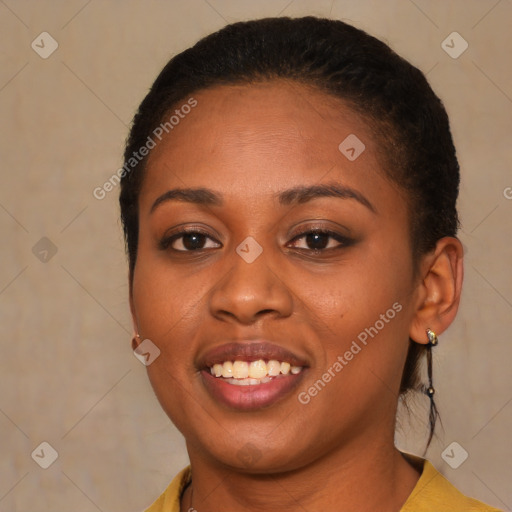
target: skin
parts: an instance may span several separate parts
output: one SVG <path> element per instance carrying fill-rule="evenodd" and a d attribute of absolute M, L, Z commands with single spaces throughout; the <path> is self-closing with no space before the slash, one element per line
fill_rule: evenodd
<path fill-rule="evenodd" d="M 458 307 L 462 280 L 462 246 L 456 238 L 441 238 L 434 251 L 422 257 L 415 275 L 408 232 L 408 214 L 405 194 L 386 178 L 378 158 L 378 145 L 364 121 L 340 100 L 298 84 L 276 81 L 246 86 L 221 86 L 193 94 L 199 104 L 150 154 L 139 201 L 140 221 L 139 244 L 130 297 L 135 331 L 160 347 L 161 355 L 148 368 L 148 374 L 160 404 L 185 437 L 193 471 L 192 482 L 182 498 L 181 510 L 193 507 L 201 512 L 224 510 L 264 511 L 285 510 L 400 510 L 420 475 L 393 446 L 398 391 L 410 335 L 417 343 L 427 343 L 425 330 L 428 326 L 439 335 L 452 323 Z M 258 337 L 271 340 L 305 358 L 309 364 L 298 389 L 277 403 L 257 411 L 239 412 L 218 403 L 207 393 L 196 365 L 199 355 L 228 341 Z M 306 406 L 296 397 L 315 383 L 367 326 L 372 326 L 397 301 L 403 308 Z M 292 187 L 335 183 L 354 188 L 372 204 L 375 212 L 353 199 L 322 197 L 297 205 L 281 205 L 275 195 Z M 209 188 L 223 197 L 223 205 L 203 205 L 182 201 L 165 201 L 151 212 L 154 201 L 171 188 Z M 160 240 L 181 227 L 198 227 L 208 233 L 203 251 L 184 252 L 183 237 L 164 250 L 159 247 Z M 295 235 L 315 227 L 331 230 L 356 241 L 345 247 L 333 238 L 322 238 L 329 248 L 314 252 L 305 236 L 294 240 Z M 367 148 L 355 161 L 349 161 L 337 147 L 350 134 L 356 134 Z M 234 250 L 249 235 L 264 249 L 261 255 L 249 265 Z M 242 458 L 245 449 L 258 456 Z"/>

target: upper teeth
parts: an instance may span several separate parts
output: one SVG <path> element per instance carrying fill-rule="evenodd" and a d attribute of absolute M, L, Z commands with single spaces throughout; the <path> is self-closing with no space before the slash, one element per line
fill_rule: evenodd
<path fill-rule="evenodd" d="M 287 375 L 288 373 L 297 374 L 302 370 L 302 367 L 292 366 L 287 362 L 280 362 L 276 360 L 270 360 L 267 362 L 261 359 L 259 360 L 250 362 L 242 361 L 226 361 L 222 364 L 215 364 L 210 368 L 211 374 L 217 377 L 241 379 L 251 378 L 254 379 L 261 379 L 267 376 L 277 376 L 280 374 Z"/>

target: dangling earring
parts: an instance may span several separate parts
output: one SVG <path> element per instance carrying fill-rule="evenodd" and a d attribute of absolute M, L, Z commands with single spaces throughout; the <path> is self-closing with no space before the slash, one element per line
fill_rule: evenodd
<path fill-rule="evenodd" d="M 425 392 L 431 399 L 435 393 L 435 390 L 432 383 L 432 347 L 438 345 L 438 338 L 434 331 L 427 327 L 426 331 L 428 340 L 427 349 L 427 365 L 429 385 Z"/>
<path fill-rule="evenodd" d="M 428 342 L 426 346 L 427 354 L 426 353 L 427 359 L 428 387 L 424 388 L 424 392 L 430 398 L 430 410 L 429 414 L 430 430 L 429 438 L 427 444 L 427 448 L 430 443 L 434 433 L 434 427 L 439 414 L 434 400 L 435 388 L 433 387 L 432 364 L 432 348 L 438 344 L 438 338 L 434 331 L 427 327 L 426 331 Z"/>

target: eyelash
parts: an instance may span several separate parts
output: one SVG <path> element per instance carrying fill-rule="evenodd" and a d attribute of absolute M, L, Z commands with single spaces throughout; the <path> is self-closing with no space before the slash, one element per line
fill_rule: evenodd
<path fill-rule="evenodd" d="M 356 241 L 331 230 L 318 228 L 313 229 L 307 229 L 296 234 L 289 243 L 302 239 L 309 235 L 322 235 L 326 236 L 330 239 L 333 239 L 340 244 L 335 247 L 328 247 L 320 249 L 296 248 L 303 251 L 310 251 L 316 254 L 322 252 L 342 249 L 350 246 Z M 326 244 L 329 245 L 329 242 Z"/>
<path fill-rule="evenodd" d="M 159 244 L 160 249 L 165 250 L 169 249 L 169 248 L 175 252 L 181 253 L 192 252 L 198 252 L 204 250 L 203 248 L 194 250 L 183 250 L 173 249 L 171 246 L 173 242 L 179 239 L 184 237 L 185 235 L 196 234 L 203 236 L 212 240 L 214 240 L 209 233 L 198 228 L 190 228 L 173 234 L 169 236 L 162 239 Z"/>
<path fill-rule="evenodd" d="M 297 248 L 298 250 L 303 251 L 312 252 L 315 254 L 328 251 L 337 250 L 351 246 L 356 241 L 331 230 L 317 228 L 315 229 L 308 229 L 294 235 L 289 243 L 295 242 L 309 235 L 313 235 L 317 234 L 326 236 L 337 241 L 339 245 L 335 247 L 328 247 L 319 249 Z M 190 250 L 175 249 L 171 247 L 174 242 L 184 237 L 184 236 L 193 234 L 200 235 L 212 240 L 216 243 L 221 243 L 211 237 L 209 233 L 198 228 L 194 228 L 192 229 L 184 230 L 164 238 L 160 241 L 159 246 L 161 250 L 171 250 L 177 253 L 190 253 L 208 250 L 211 248 L 202 248 Z"/>

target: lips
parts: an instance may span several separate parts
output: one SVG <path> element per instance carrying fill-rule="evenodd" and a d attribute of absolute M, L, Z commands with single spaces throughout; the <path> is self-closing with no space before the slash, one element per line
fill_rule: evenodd
<path fill-rule="evenodd" d="M 225 344 L 211 349 L 199 358 L 197 366 L 200 371 L 202 381 L 207 391 L 215 401 L 231 409 L 247 411 L 268 407 L 290 395 L 303 378 L 308 365 L 307 360 L 285 348 L 265 340 L 251 341 Z M 249 363 L 256 361 L 283 361 L 294 367 L 301 368 L 300 372 L 267 376 L 263 379 L 244 379 L 226 378 L 212 375 L 212 368 L 216 365 L 221 365 L 227 361 L 241 361 Z"/>

